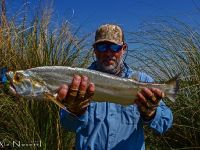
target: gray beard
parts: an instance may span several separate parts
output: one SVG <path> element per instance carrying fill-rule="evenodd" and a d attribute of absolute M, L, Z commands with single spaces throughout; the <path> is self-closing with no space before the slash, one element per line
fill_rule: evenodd
<path fill-rule="evenodd" d="M 117 62 L 113 65 L 111 65 L 107 66 L 101 63 L 97 60 L 97 70 L 100 71 L 107 73 L 116 75 L 120 76 L 121 73 L 124 67 L 123 60 L 123 59 L 118 60 L 120 61 L 115 61 Z"/>

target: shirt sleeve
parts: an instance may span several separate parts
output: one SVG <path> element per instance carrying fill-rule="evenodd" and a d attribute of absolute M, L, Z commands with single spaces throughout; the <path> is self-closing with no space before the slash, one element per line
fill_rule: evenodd
<path fill-rule="evenodd" d="M 158 107 L 157 108 L 155 117 L 149 122 L 149 126 L 156 132 L 162 134 L 166 132 L 172 125 L 173 120 L 173 116 L 171 111 L 169 107 L 167 107 L 163 101 L 160 101 L 160 103 Z"/>
<path fill-rule="evenodd" d="M 61 125 L 63 128 L 73 132 L 77 132 L 86 126 L 88 117 L 87 118 L 88 114 L 87 116 L 88 112 L 87 111 L 82 115 L 79 117 L 78 117 L 72 113 L 66 110 L 62 109 L 60 111 L 60 119 Z"/>
<path fill-rule="evenodd" d="M 167 107 L 165 103 L 161 100 L 158 107 L 157 107 L 155 116 L 154 117 L 151 121 L 145 122 L 147 124 L 156 132 L 162 134 L 165 132 L 172 126 L 173 118 L 172 112 L 169 107 Z M 144 73 L 140 73 L 139 76 L 139 81 L 146 82 L 153 82 L 153 79 L 149 76 Z"/>

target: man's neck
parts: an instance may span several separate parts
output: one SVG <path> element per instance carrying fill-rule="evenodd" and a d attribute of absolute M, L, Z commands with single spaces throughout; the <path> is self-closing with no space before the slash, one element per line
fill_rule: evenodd
<path fill-rule="evenodd" d="M 119 63 L 121 64 L 117 67 L 113 69 L 111 70 L 113 71 L 107 71 L 102 69 L 98 64 L 99 63 L 96 63 L 96 67 L 98 68 L 95 68 L 99 71 L 107 73 L 121 77 L 123 72 L 125 68 L 123 61 L 122 63 Z"/>

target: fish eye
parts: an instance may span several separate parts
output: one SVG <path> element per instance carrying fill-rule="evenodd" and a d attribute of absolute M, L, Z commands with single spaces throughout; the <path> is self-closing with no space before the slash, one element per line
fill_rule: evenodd
<path fill-rule="evenodd" d="M 15 73 L 14 77 L 14 81 L 19 82 L 21 81 L 22 77 L 22 75 L 18 73 Z"/>

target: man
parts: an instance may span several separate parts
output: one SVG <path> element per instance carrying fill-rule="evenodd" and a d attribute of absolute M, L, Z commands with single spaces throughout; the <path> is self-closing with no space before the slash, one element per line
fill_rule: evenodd
<path fill-rule="evenodd" d="M 155 88 L 145 88 L 140 91 L 138 91 L 136 103 L 127 107 L 112 103 L 104 102 L 92 102 L 92 96 L 95 91 L 95 85 L 89 81 L 88 77 L 84 76 L 75 75 L 71 84 L 72 85 L 63 85 L 59 88 L 57 99 L 67 106 L 66 107 L 69 111 L 61 110 L 60 117 L 62 126 L 68 130 L 76 132 L 76 149 L 87 150 L 89 149 L 94 150 L 108 150 L 112 149 L 119 150 L 124 149 L 129 150 L 136 150 L 145 149 L 143 124 L 149 125 L 152 129 L 161 134 L 171 127 L 173 118 L 171 110 L 161 100 L 164 96 L 163 92 Z M 125 43 L 122 29 L 118 25 L 107 24 L 102 26 L 96 31 L 95 42 L 93 45 L 96 57 L 96 61 L 92 63 L 89 69 L 97 70 L 125 78 L 132 78 L 142 82 L 153 82 L 153 79 L 144 73 L 136 72 L 131 69 L 127 64 L 123 62 L 123 56 L 127 48 L 127 44 Z"/>

